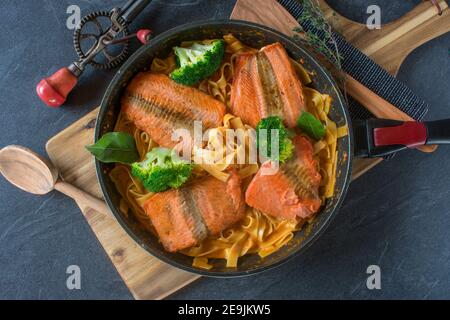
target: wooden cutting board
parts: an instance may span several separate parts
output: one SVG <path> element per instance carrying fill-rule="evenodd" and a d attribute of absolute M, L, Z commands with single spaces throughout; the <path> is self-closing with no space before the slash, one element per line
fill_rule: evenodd
<path fill-rule="evenodd" d="M 91 209 L 82 203 L 77 203 L 98 239 L 131 292 L 136 299 L 162 299 L 198 278 L 199 276 L 182 271 L 161 262 L 147 253 L 130 238 L 111 215 L 106 216 Z M 397 72 L 401 63 L 409 52 L 421 44 L 450 30 L 450 11 L 444 0 L 440 3 L 445 12 L 439 18 L 435 9 L 430 3 L 422 3 L 409 14 L 377 31 L 370 31 L 363 25 L 355 23 L 334 12 L 325 2 L 321 1 L 325 13 L 335 27 L 348 39 L 393 74 Z M 95 121 L 98 109 L 97 108 L 52 138 L 47 142 L 46 149 L 52 162 L 59 170 L 63 179 L 101 198 L 100 189 L 96 178 L 93 159 L 89 153 L 85 151 L 84 145 L 93 143 Z M 270 26 L 288 35 L 298 22 L 280 5 L 274 0 L 238 0 L 230 18 L 252 21 Z M 353 177 L 359 176 L 379 162 L 378 160 L 355 160 Z"/>

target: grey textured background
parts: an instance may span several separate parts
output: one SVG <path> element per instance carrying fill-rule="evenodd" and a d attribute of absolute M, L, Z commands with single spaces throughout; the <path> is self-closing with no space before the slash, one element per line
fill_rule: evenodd
<path fill-rule="evenodd" d="M 412 151 L 407 151 L 380 165 L 352 184 L 344 206 L 327 231 L 306 253 L 277 269 L 257 276 L 230 280 L 216 279 L 202 279 L 173 295 L 175 299 L 191 298 L 244 299 L 271 298 L 277 299 L 356 298 L 450 298 L 450 234 L 447 229 L 450 224 L 450 148 L 442 147 L 430 155 Z M 16 189 L 0 177 L 0 299 L 86 299 L 90 298 L 131 299 L 130 294 L 73 201 L 57 193 L 36 197 Z M 96 9 L 108 9 L 125 1 L 87 0 L 1 0 L 0 5 L 0 96 L 1 100 L 0 147 L 10 144 L 24 145 L 44 154 L 44 145 L 49 138 L 88 112 L 97 104 L 113 72 L 87 72 L 65 107 L 55 110 L 43 106 L 34 93 L 35 84 L 44 76 L 71 62 L 75 58 L 71 42 L 71 31 L 65 28 L 66 8 L 71 4 L 79 4 L 84 14 Z M 399 78 L 430 104 L 429 120 L 450 117 L 450 33 L 423 46 L 411 54 L 401 68 Z M 234 1 L 190 0 L 155 0 L 138 20 L 136 26 L 149 26 L 159 33 L 170 27 L 194 20 L 224 18 L 230 14 Z M 392 21 L 414 7 L 421 0 L 329 0 L 330 4 L 347 17 L 363 22 L 366 16 L 365 10 L 369 4 L 380 4 L 384 22 Z M 82 290 L 66 290 L 66 267 L 72 264 L 80 265 L 82 275 Z M 366 290 L 366 268 L 372 264 L 380 265 L 382 273 L 382 290 Z"/>

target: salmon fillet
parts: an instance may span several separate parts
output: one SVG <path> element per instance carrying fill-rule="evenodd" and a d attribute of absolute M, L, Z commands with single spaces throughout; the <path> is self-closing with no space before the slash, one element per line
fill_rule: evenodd
<path fill-rule="evenodd" d="M 270 116 L 280 116 L 288 127 L 296 127 L 296 122 L 302 111 L 306 110 L 301 82 L 298 78 L 287 53 L 284 47 L 279 43 L 275 43 L 264 47 L 257 53 L 245 53 L 238 56 L 234 63 L 235 75 L 233 81 L 231 95 L 231 110 L 233 114 L 241 118 L 243 122 L 255 127 L 261 119 Z"/>
<path fill-rule="evenodd" d="M 307 138 L 300 136 L 293 137 L 293 143 L 295 147 L 295 156 L 280 166 L 276 173 L 271 175 L 263 175 L 264 169 L 268 170 L 272 163 L 268 162 L 264 163 L 249 185 L 246 191 L 245 198 L 248 205 L 272 216 L 288 219 L 293 219 L 297 217 L 304 218 L 309 218 L 321 208 L 321 201 L 319 197 L 319 189 L 321 178 L 316 162 L 313 158 L 313 149 L 311 144 Z"/>
<path fill-rule="evenodd" d="M 203 130 L 220 126 L 225 112 L 225 105 L 219 101 L 195 88 L 190 87 L 178 84 L 165 75 L 161 74 L 139 73 L 131 82 L 123 95 L 121 102 L 122 111 L 126 118 L 134 122 L 136 127 L 148 133 L 152 139 L 158 144 L 163 147 L 173 148 L 178 142 L 172 140 L 172 133 L 177 129 L 185 129 L 189 130 L 193 139 L 193 129 L 194 121 L 202 121 Z"/>
<path fill-rule="evenodd" d="M 245 217 L 245 203 L 239 176 L 233 171 L 226 183 L 220 181 L 213 177 L 207 177 L 181 188 L 158 193 L 151 197 L 144 205 L 144 210 L 149 216 L 165 249 L 170 252 L 174 252 L 194 246 L 204 239 L 209 235 L 216 235 Z"/>

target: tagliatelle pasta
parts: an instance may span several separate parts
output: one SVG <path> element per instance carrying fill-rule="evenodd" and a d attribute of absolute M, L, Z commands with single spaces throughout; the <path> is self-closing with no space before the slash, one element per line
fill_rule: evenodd
<path fill-rule="evenodd" d="M 338 138 L 348 135 L 348 126 L 338 127 L 335 122 L 330 119 L 328 115 L 331 107 L 331 98 L 329 95 L 323 94 L 312 88 L 304 87 L 304 91 L 309 110 L 319 119 L 325 124 L 326 129 L 326 133 L 324 138 L 314 144 L 314 154 L 319 164 L 321 176 L 322 176 L 321 196 L 323 201 L 333 196 L 336 182 L 336 170 L 338 158 L 337 145 Z"/>
<path fill-rule="evenodd" d="M 256 163 L 256 158 L 252 162 L 248 158 L 253 154 L 256 156 L 256 150 L 251 150 L 251 146 L 255 147 L 254 137 L 250 134 L 251 127 L 244 125 L 240 119 L 230 114 L 226 114 L 223 120 L 223 126 L 210 130 L 209 131 L 207 145 L 203 148 L 199 148 L 195 146 L 193 152 L 194 158 L 197 156 L 199 161 L 194 161 L 202 168 L 210 174 L 224 182 L 228 180 L 229 174 L 225 172 L 233 165 L 241 179 L 245 179 L 251 176 L 257 172 L 259 167 Z M 235 132 L 238 137 L 227 143 L 227 136 L 231 136 L 231 132 Z"/>
<path fill-rule="evenodd" d="M 152 230 L 150 219 L 145 213 L 142 207 L 143 203 L 152 196 L 152 193 L 148 192 L 143 186 L 140 181 L 132 176 L 129 166 L 117 163 L 109 175 L 116 187 L 116 188 L 122 197 L 119 208 L 123 214 L 128 215 L 130 210 L 134 213 L 139 220 L 150 230 Z M 138 152 L 140 156 L 140 160 L 144 159 L 148 151 L 150 151 L 155 145 L 151 140 L 147 133 L 137 129 L 133 123 L 122 117 L 122 114 L 119 115 L 114 131 L 129 133 L 134 136 Z"/>
<path fill-rule="evenodd" d="M 199 245 L 183 250 L 183 254 L 193 257 L 193 266 L 209 270 L 214 266 L 209 259 L 225 259 L 227 267 L 236 267 L 240 257 L 249 254 L 257 254 L 261 257 L 265 257 L 275 252 L 292 240 L 295 232 L 311 221 L 298 220 L 284 220 L 272 217 L 247 206 L 246 218 L 217 236 L 211 236 L 202 241 Z M 242 123 L 241 119 L 231 114 L 225 114 L 222 126 L 209 130 L 208 139 L 204 145 L 193 147 L 193 157 L 200 157 L 203 161 L 194 168 L 194 176 L 211 175 L 222 181 L 227 181 L 230 167 L 236 169 L 245 187 L 259 168 L 257 164 L 249 164 L 249 157 L 252 153 L 250 148 L 255 145 L 248 126 Z M 336 181 L 336 170 L 338 158 L 337 144 L 339 138 L 348 134 L 348 127 L 339 127 L 328 117 L 332 102 L 330 96 L 305 86 L 304 93 L 308 110 L 324 123 L 327 135 L 321 140 L 313 143 L 313 154 L 320 168 L 322 179 L 320 194 L 323 203 L 333 195 Z M 131 175 L 129 165 L 117 164 L 111 172 L 110 176 L 122 198 L 119 207 L 123 214 L 134 214 L 148 230 L 154 232 L 150 219 L 143 209 L 143 204 L 154 195 L 145 189 L 140 182 Z M 243 52 L 254 52 L 258 50 L 247 46 L 230 34 L 225 36 L 226 48 L 225 58 L 220 68 L 214 75 L 198 84 L 199 89 L 221 101 L 229 108 L 232 82 L 234 73 L 233 62 L 236 56 Z M 134 136 L 141 161 L 152 148 L 157 146 L 150 138 L 147 133 L 136 128 L 133 123 L 119 115 L 114 131 L 127 132 Z M 150 72 L 169 75 L 176 67 L 175 57 L 172 53 L 165 59 L 155 58 L 151 63 Z M 304 86 L 312 82 L 310 74 L 299 62 L 293 61 L 294 67 Z M 242 134 L 241 139 L 236 138 L 229 144 L 225 143 L 228 129 L 241 130 Z M 245 156 L 243 163 L 238 163 L 241 151 Z M 180 46 L 189 46 L 193 42 L 185 42 Z M 212 40 L 204 40 L 205 45 Z"/>
<path fill-rule="evenodd" d="M 207 259 L 226 259 L 226 267 L 237 267 L 238 258 L 248 254 L 257 254 L 262 257 L 266 257 L 288 243 L 293 237 L 293 233 L 301 227 L 301 223 L 294 221 L 276 219 L 262 213 L 257 210 L 248 207 L 246 218 L 240 223 L 233 227 L 226 230 L 218 237 L 210 237 L 201 242 L 199 246 L 194 247 L 181 251 L 185 254 L 194 257 L 194 266 L 196 266 L 208 269 L 212 268 Z"/>

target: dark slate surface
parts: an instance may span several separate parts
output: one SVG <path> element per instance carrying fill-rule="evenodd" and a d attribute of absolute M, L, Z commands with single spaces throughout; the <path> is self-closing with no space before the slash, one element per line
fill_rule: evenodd
<path fill-rule="evenodd" d="M 450 298 L 450 235 L 447 230 L 450 223 L 450 161 L 450 148 L 442 147 L 432 155 L 407 151 L 380 165 L 352 184 L 344 206 L 326 233 L 302 256 L 275 270 L 256 276 L 231 280 L 215 279 L 202 279 L 177 293 L 171 298 L 216 299 L 293 298 L 307 299 L 320 298 Z M 74 203 L 58 193 L 35 197 L 12 187 L 0 177 L 0 298 L 84 299 L 88 298 L 131 299 L 130 294 Z M 3 30 L 0 34 L 0 95 L 2 102 L 0 122 L 0 145 L 21 144 L 43 153 L 46 140 L 92 109 L 97 104 L 113 72 L 88 72 L 64 108 L 53 110 L 42 106 L 34 93 L 34 86 L 44 74 L 70 62 L 75 57 L 71 45 L 71 32 L 65 28 L 67 5 L 79 4 L 84 14 L 98 8 L 105 9 L 125 1 L 75 0 L 20 1 L 4 0 L 0 2 L 0 21 Z M 450 84 L 450 33 L 423 46 L 411 54 L 402 67 L 398 77 L 431 105 L 427 119 L 450 117 Z M 149 25 L 158 33 L 172 26 L 198 19 L 228 17 L 235 1 L 187 0 L 154 0 L 136 25 Z M 330 4 L 345 15 L 359 21 L 364 21 L 368 4 L 380 4 L 384 23 L 400 16 L 421 1 L 417 0 L 350 0 L 346 1 L 330 0 Z M 381 266 L 382 289 L 377 291 L 366 290 L 366 268 L 373 263 Z M 82 275 L 82 289 L 70 291 L 66 287 L 66 267 L 73 264 L 80 266 Z"/>

